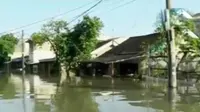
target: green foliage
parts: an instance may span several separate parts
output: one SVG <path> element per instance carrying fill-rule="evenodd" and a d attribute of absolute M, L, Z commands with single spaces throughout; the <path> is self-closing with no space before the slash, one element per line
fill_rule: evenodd
<path fill-rule="evenodd" d="M 182 52 L 186 52 L 191 53 L 195 56 L 200 56 L 200 39 L 198 38 L 187 38 L 186 40 L 186 44 L 181 44 L 180 47 L 182 50 Z"/>
<path fill-rule="evenodd" d="M 4 62 L 9 60 L 10 59 L 8 55 L 13 53 L 15 49 L 15 45 L 18 43 L 18 39 L 12 34 L 4 34 L 6 35 L 2 35 L 0 38 L 0 67 L 2 67 Z"/>
<path fill-rule="evenodd" d="M 65 21 L 63 20 L 59 20 L 57 21 L 51 21 L 46 24 L 44 24 L 41 30 L 41 31 L 49 36 L 49 38 L 55 38 L 61 33 L 67 33 L 69 30 L 67 25 L 69 24 Z"/>
<path fill-rule="evenodd" d="M 38 32 L 40 33 L 33 33 L 31 36 L 32 40 L 34 44 L 34 45 L 39 46 L 41 46 L 46 40 L 46 35 L 44 33 Z"/>
<path fill-rule="evenodd" d="M 35 45 L 40 46 L 44 43 L 46 42 L 50 43 L 52 48 L 56 55 L 57 61 L 62 62 L 63 62 L 63 57 L 61 53 L 60 54 L 61 49 L 63 49 L 62 47 L 64 46 L 62 40 L 63 42 L 64 38 L 66 38 L 61 35 L 67 34 L 69 30 L 68 31 L 67 22 L 62 20 L 57 20 L 59 21 L 51 21 L 46 24 L 44 24 L 40 32 L 32 34 L 32 41 L 33 41 Z"/>
<path fill-rule="evenodd" d="M 103 26 L 103 24 L 100 20 L 99 18 L 95 17 L 84 16 L 82 21 L 81 21 L 77 24 L 70 30 L 67 25 L 68 25 L 67 22 L 62 20 L 58 21 L 51 21 L 43 26 L 43 27 L 39 33 L 35 33 L 31 36 L 36 45 L 41 45 L 45 42 L 49 42 L 51 45 L 56 55 L 57 61 L 58 61 L 66 66 L 67 70 L 69 70 L 76 69 L 79 65 L 80 61 L 91 58 L 90 53 L 95 49 L 97 42 L 97 38 L 99 35 L 100 31 Z"/>
<path fill-rule="evenodd" d="M 79 64 L 79 62 L 83 60 L 88 59 L 91 57 L 90 53 L 95 49 L 97 42 L 97 37 L 99 36 L 99 32 L 103 26 L 103 25 L 99 18 L 95 17 L 91 18 L 89 16 L 85 16 L 81 22 L 75 25 L 72 31 L 70 33 L 69 31 L 68 37 L 65 44 L 67 49 L 65 53 L 67 57 L 66 60 L 67 64 L 72 65 L 72 68 L 76 68 Z"/>
<path fill-rule="evenodd" d="M 12 34 L 5 34 L 7 35 L 2 35 L 0 38 L 0 45 L 4 48 L 5 52 L 9 53 L 7 54 L 12 54 L 13 53 L 15 49 L 15 45 L 18 43 L 18 39 Z"/>
<path fill-rule="evenodd" d="M 150 51 L 153 55 L 157 55 L 166 54 L 167 52 L 167 47 L 166 49 L 167 44 L 166 43 L 167 39 L 165 37 L 166 34 L 165 29 L 165 25 L 163 21 L 165 21 L 164 19 L 164 15 L 161 11 L 161 13 L 159 13 L 157 19 L 155 32 L 158 33 L 160 33 L 160 35 L 157 41 L 151 45 Z"/>
<path fill-rule="evenodd" d="M 170 20 L 172 21 L 170 22 L 172 27 L 174 28 L 175 32 L 175 42 L 176 48 L 179 48 L 179 51 L 177 55 L 182 54 L 182 57 L 180 57 L 180 61 L 178 58 L 177 63 L 177 70 L 178 70 L 180 65 L 182 62 L 188 60 L 186 61 L 192 60 L 196 57 L 199 57 L 200 55 L 200 40 L 199 38 L 195 38 L 190 35 L 189 36 L 189 31 L 192 32 L 194 32 L 195 28 L 195 24 L 194 24 L 193 20 L 184 19 L 177 16 L 176 13 L 171 13 Z M 165 53 L 166 56 L 168 54 L 167 46 L 168 46 L 170 41 L 167 39 L 165 35 L 166 35 L 164 21 L 163 16 L 161 15 L 159 20 L 157 23 L 157 25 L 156 32 L 160 32 L 161 34 L 161 39 L 158 40 L 155 45 L 152 46 L 151 50 L 154 50 L 154 53 L 160 51 L 158 50 L 163 51 L 159 49 L 162 46 L 164 46 L 163 52 L 161 53 Z"/>
<path fill-rule="evenodd" d="M 194 31 L 195 26 L 194 25 L 193 21 L 191 20 L 182 19 L 178 19 L 175 13 L 171 13 L 171 28 L 172 26 L 175 30 L 175 36 L 176 46 L 180 48 L 181 49 L 180 53 L 188 51 L 186 52 L 188 52 L 195 47 L 193 44 L 194 41 L 199 42 L 192 37 L 187 34 L 188 31 Z M 158 51 L 162 51 L 160 50 L 161 46 L 163 49 L 163 53 L 167 53 L 167 39 L 165 35 L 166 35 L 165 31 L 163 15 L 161 14 L 159 14 L 159 19 L 156 24 L 157 24 L 157 28 L 156 28 L 155 32 L 160 32 L 161 34 L 161 36 L 156 43 L 157 44 L 152 45 L 152 49 L 154 52 Z"/>

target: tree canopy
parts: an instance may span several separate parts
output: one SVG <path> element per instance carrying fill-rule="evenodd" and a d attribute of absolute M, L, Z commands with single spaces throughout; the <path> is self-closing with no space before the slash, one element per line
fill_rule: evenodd
<path fill-rule="evenodd" d="M 18 39 L 12 34 L 4 34 L 6 35 L 2 35 L 0 38 L 0 67 L 2 67 L 4 62 L 9 60 L 9 54 L 12 54 L 13 53 L 15 49 L 15 45 L 18 43 Z"/>
<path fill-rule="evenodd" d="M 190 33 L 188 32 L 194 32 L 194 27 L 195 29 L 194 22 L 192 20 L 184 19 L 180 19 L 175 13 L 171 13 L 171 25 L 175 30 L 175 37 L 176 45 L 180 50 L 179 54 L 180 53 L 186 52 L 190 52 L 192 48 L 193 50 L 195 47 L 193 43 L 198 42 L 199 39 L 197 39 L 188 34 Z M 153 45 L 152 46 L 152 50 L 157 51 L 158 51 L 161 46 L 163 49 L 159 51 L 162 51 L 166 53 L 167 53 L 166 46 L 167 37 L 166 39 L 165 34 L 166 36 L 164 21 L 164 17 L 162 13 L 157 17 L 159 17 L 157 22 L 156 23 L 156 28 L 155 32 L 157 32 L 161 33 L 161 37 L 160 38 L 157 42 L 157 44 Z M 164 45 L 165 47 L 163 47 Z M 196 47 L 197 49 L 197 46 Z"/>
<path fill-rule="evenodd" d="M 69 27 L 67 22 L 63 20 L 53 21 L 48 22 L 48 23 L 43 25 L 40 32 L 35 33 L 32 35 L 32 39 L 36 46 L 37 45 L 41 45 L 45 42 L 49 42 L 50 43 L 53 50 L 55 52 L 57 61 L 65 65 L 66 69 L 68 70 L 72 70 L 76 69 L 79 65 L 80 61 L 91 58 L 90 53 L 95 49 L 97 42 L 97 38 L 99 35 L 100 31 L 103 26 L 103 24 L 100 20 L 99 18 L 95 17 L 84 16 L 83 19 L 76 24 L 71 28 Z"/>
<path fill-rule="evenodd" d="M 188 57 L 195 57 L 200 55 L 200 40 L 199 38 L 195 38 L 191 33 L 193 33 L 195 28 L 195 24 L 192 20 L 184 18 L 180 18 L 182 17 L 176 15 L 176 13 L 171 12 L 170 15 L 171 20 L 170 22 L 175 31 L 175 40 L 177 52 L 177 57 L 179 57 L 181 58 L 177 60 L 180 62 L 177 62 L 177 70 L 179 67 L 180 63 Z M 157 24 L 157 26 L 155 32 L 157 32 L 161 33 L 160 39 L 155 44 L 151 46 L 151 50 L 156 54 L 162 54 L 167 55 L 167 43 L 168 41 L 166 37 L 164 18 L 163 14 L 162 13 L 158 16 L 159 18 L 159 19 L 156 24 Z M 179 54 L 182 54 L 182 57 L 180 57 L 181 55 Z M 191 59 L 193 58 L 189 58 L 187 59 Z"/>

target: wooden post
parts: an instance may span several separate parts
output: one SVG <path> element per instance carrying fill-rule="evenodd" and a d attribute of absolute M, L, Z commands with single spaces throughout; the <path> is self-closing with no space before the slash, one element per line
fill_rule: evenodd
<path fill-rule="evenodd" d="M 92 67 L 93 75 L 94 78 L 96 75 L 96 64 L 94 63 Z"/>
<path fill-rule="evenodd" d="M 115 63 L 111 62 L 108 67 L 108 76 L 109 74 L 112 78 L 114 75 L 114 64 Z"/>
<path fill-rule="evenodd" d="M 151 67 L 150 69 L 151 65 L 150 56 L 151 55 L 150 52 L 150 45 L 148 44 L 147 52 L 148 60 L 148 73 L 147 71 L 149 77 L 151 73 Z"/>
<path fill-rule="evenodd" d="M 5 65 L 4 71 L 5 71 L 7 75 L 10 75 L 10 63 L 12 62 L 6 62 Z"/>
<path fill-rule="evenodd" d="M 114 77 L 114 63 L 112 61 L 111 66 L 111 76 Z"/>

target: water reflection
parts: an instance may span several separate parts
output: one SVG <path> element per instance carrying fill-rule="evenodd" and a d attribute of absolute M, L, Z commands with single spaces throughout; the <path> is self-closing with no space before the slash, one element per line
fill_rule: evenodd
<path fill-rule="evenodd" d="M 71 83 L 70 85 L 66 83 L 66 84 L 62 85 L 64 86 L 58 89 L 56 96 L 55 94 L 54 104 L 56 105 L 56 111 L 59 112 L 98 112 L 98 108 L 97 104 L 94 100 L 92 96 L 92 92 L 91 89 L 77 86 L 74 85 L 76 84 Z"/>
<path fill-rule="evenodd" d="M 179 85 L 177 89 L 168 90 L 165 82 L 161 83 L 157 81 L 136 82 L 129 79 L 123 79 L 93 78 L 83 78 L 85 79 L 75 78 L 70 81 L 72 82 L 66 82 L 61 85 L 63 86 L 57 87 L 56 82 L 59 82 L 57 78 L 42 78 L 36 75 L 28 75 L 24 76 L 24 78 L 20 75 L 11 75 L 9 76 L 5 75 L 0 77 L 0 111 L 13 112 L 24 112 L 24 108 L 26 112 L 109 112 L 113 111 L 118 112 L 169 112 L 198 112 L 200 109 L 200 97 L 199 93 L 200 89 L 200 85 L 193 85 L 189 86 L 183 85 Z"/>

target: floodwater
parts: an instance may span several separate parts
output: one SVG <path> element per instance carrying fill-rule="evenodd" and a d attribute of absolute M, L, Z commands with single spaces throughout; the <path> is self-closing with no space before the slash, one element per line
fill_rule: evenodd
<path fill-rule="evenodd" d="M 60 82 L 55 78 L 41 78 L 36 75 L 26 75 L 23 81 L 20 75 L 12 75 L 8 76 L 0 76 L 0 112 L 200 112 L 200 85 L 181 85 L 175 90 L 168 90 L 165 82 L 160 82 L 152 80 L 141 82 L 134 81 L 131 79 L 120 79 L 98 78 L 85 78 L 83 79 L 75 78 L 70 81 L 64 83 L 58 87 L 56 82 Z"/>

